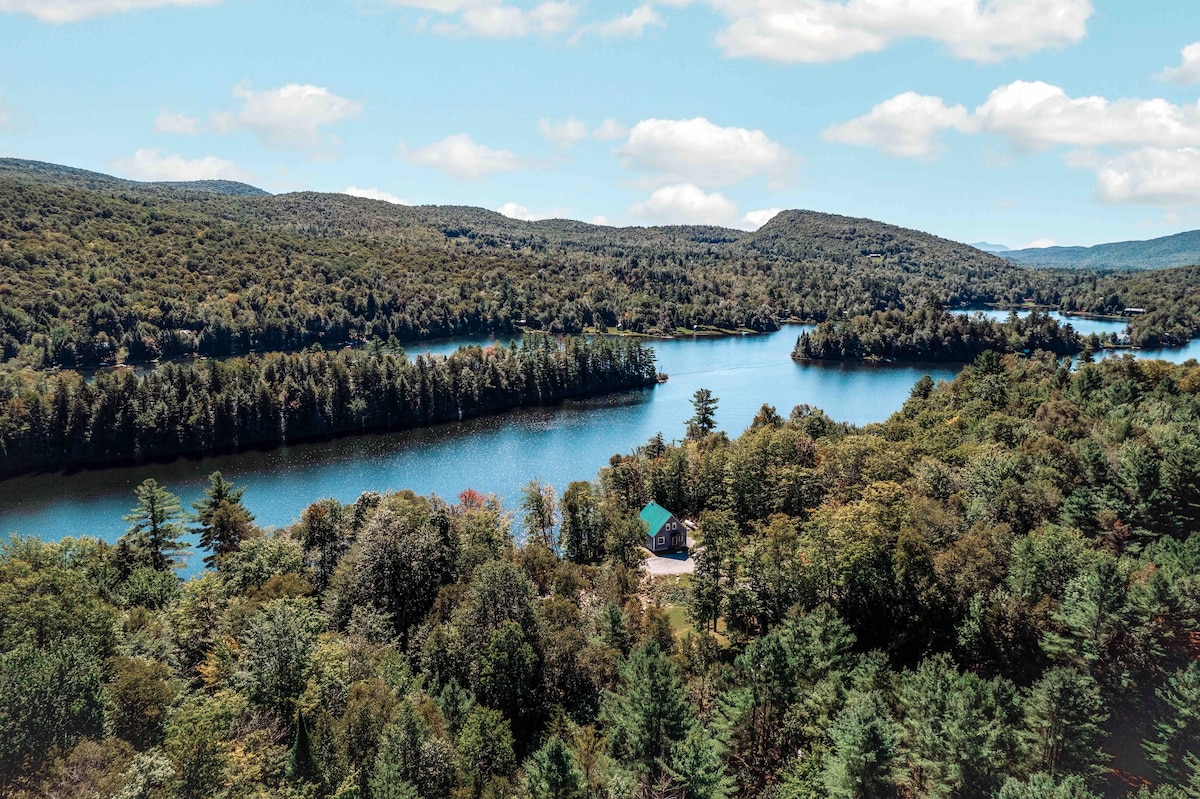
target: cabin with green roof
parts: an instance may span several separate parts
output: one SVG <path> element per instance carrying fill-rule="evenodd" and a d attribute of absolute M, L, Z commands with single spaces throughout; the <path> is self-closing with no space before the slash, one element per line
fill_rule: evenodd
<path fill-rule="evenodd" d="M 666 552 L 686 548 L 687 544 L 687 534 L 684 527 L 671 512 L 656 503 L 652 502 L 643 507 L 638 517 L 647 524 L 647 537 L 646 548 L 654 553 Z"/>

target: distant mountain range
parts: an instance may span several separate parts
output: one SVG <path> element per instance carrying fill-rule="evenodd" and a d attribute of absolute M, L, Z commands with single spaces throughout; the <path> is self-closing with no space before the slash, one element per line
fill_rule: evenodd
<path fill-rule="evenodd" d="M 1011 248 L 1001 244 L 994 244 L 986 242 L 977 242 L 969 245 L 982 251 L 994 253 L 1006 253 L 1011 251 Z"/>
<path fill-rule="evenodd" d="M 1043 267 L 1127 270 L 1154 270 L 1200 264 L 1200 229 L 1144 241 L 1130 241 L 1095 245 L 1091 247 L 1054 247 L 1013 250 L 1001 250 L 1002 257 L 1023 265 Z M 983 245 L 973 245 L 983 250 Z"/>

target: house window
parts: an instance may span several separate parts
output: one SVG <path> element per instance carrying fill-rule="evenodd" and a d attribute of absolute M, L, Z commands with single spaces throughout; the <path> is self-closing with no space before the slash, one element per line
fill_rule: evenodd
<path fill-rule="evenodd" d="M 664 545 L 665 541 L 665 537 L 660 536 L 657 540 L 657 544 L 660 546 Z"/>

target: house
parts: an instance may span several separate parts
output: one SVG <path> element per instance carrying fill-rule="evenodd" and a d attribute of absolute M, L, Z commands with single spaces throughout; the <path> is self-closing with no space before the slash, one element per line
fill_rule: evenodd
<path fill-rule="evenodd" d="M 686 548 L 687 544 L 687 531 L 671 512 L 656 503 L 652 502 L 644 507 L 638 517 L 647 524 L 647 535 L 646 548 L 652 552 L 657 553 Z"/>

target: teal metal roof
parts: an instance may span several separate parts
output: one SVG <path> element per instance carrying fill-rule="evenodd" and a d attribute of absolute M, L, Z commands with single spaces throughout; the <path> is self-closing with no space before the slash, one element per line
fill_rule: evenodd
<path fill-rule="evenodd" d="M 663 525 L 667 523 L 672 516 L 671 512 L 656 503 L 652 502 L 643 507 L 638 517 L 643 521 L 647 523 L 650 533 L 654 533 L 661 529 Z"/>

